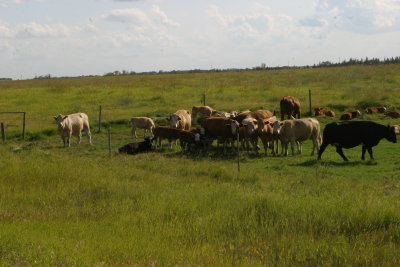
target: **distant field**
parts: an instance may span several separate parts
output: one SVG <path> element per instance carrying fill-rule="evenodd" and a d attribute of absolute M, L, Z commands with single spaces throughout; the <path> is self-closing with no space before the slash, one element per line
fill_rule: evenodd
<path fill-rule="evenodd" d="M 159 117 L 158 122 L 165 123 L 163 116 L 176 110 L 201 104 L 203 92 L 207 94 L 207 104 L 219 110 L 232 110 L 264 108 L 278 111 L 279 100 L 286 95 L 298 96 L 302 102 L 304 116 L 308 111 L 308 90 L 312 90 L 314 106 L 330 107 L 337 113 L 355 108 L 362 109 L 370 105 L 384 105 L 391 109 L 400 110 L 400 65 L 369 66 L 194 74 L 179 74 L 39 80 L 0 82 L 0 111 L 27 111 L 27 132 L 26 141 L 19 140 L 18 116 L 0 115 L 0 121 L 7 122 L 8 139 L 5 145 L 0 144 L 0 266 L 185 266 L 189 265 L 212 266 L 239 265 L 244 266 L 299 265 L 303 266 L 400 265 L 400 170 L 399 145 L 383 140 L 374 150 L 375 160 L 360 161 L 361 147 L 343 151 L 351 160 L 344 163 L 333 147 L 328 147 L 321 162 L 310 156 L 311 142 L 305 143 L 303 155 L 274 157 L 249 153 L 241 153 L 241 173 L 237 172 L 235 153 L 224 157 L 216 149 L 207 154 L 184 155 L 176 148 L 132 156 L 116 154 L 118 147 L 131 141 L 128 119 L 134 115 Z M 57 133 L 53 115 L 85 111 L 91 119 L 94 145 L 90 147 L 84 137 L 79 148 L 74 137 L 70 148 L 64 149 Z M 382 115 L 363 115 L 362 119 L 375 121 L 384 124 L 400 124 L 400 119 L 388 119 Z M 103 132 L 97 135 L 97 113 L 99 104 L 103 105 Z M 112 135 L 112 157 L 108 156 L 106 128 L 110 124 Z M 319 118 L 322 127 L 337 119 Z"/>

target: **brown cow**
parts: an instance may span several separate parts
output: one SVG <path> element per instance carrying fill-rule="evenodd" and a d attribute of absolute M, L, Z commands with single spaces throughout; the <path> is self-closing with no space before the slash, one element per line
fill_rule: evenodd
<path fill-rule="evenodd" d="M 392 118 L 400 118 L 400 113 L 396 111 L 392 111 L 392 110 L 390 111 L 386 111 L 385 115 Z"/>
<path fill-rule="evenodd" d="M 364 111 L 368 114 L 379 113 L 385 113 L 387 111 L 386 107 L 370 107 L 372 108 L 368 108 Z"/>
<path fill-rule="evenodd" d="M 331 110 L 329 110 L 321 108 L 316 108 L 314 109 L 315 113 L 315 116 L 320 116 L 335 117 L 335 113 Z"/>
<path fill-rule="evenodd" d="M 259 120 L 258 134 L 260 138 L 262 141 L 264 148 L 266 156 L 268 147 L 271 147 L 273 155 L 275 156 L 278 152 L 278 145 L 279 137 L 278 130 L 280 126 L 280 122 L 276 120 L 273 122 L 270 120 L 265 120 L 261 122 Z"/>
<path fill-rule="evenodd" d="M 206 137 L 211 140 L 211 143 L 215 139 L 222 140 L 224 143 L 224 154 L 226 154 L 226 148 L 228 141 L 233 141 L 236 137 L 237 131 L 238 133 L 239 123 L 234 120 L 229 118 L 215 117 L 209 117 L 202 121 L 201 125 L 204 129 Z"/>
<path fill-rule="evenodd" d="M 173 128 L 162 126 L 156 126 L 153 130 L 154 139 L 157 141 L 158 139 L 158 144 L 162 149 L 162 140 L 166 139 L 169 141 L 170 145 L 171 148 L 172 146 L 172 142 L 180 138 L 180 134 L 181 130 Z M 157 147 L 157 143 L 156 144 Z"/>
<path fill-rule="evenodd" d="M 300 118 L 301 114 L 300 101 L 295 97 L 289 96 L 285 96 L 280 102 L 281 120 L 284 120 L 284 115 L 287 115 L 289 120 L 290 116 Z"/>
<path fill-rule="evenodd" d="M 361 112 L 359 110 L 355 110 L 357 111 L 347 112 L 341 115 L 340 120 L 350 120 L 355 118 L 361 116 Z"/>

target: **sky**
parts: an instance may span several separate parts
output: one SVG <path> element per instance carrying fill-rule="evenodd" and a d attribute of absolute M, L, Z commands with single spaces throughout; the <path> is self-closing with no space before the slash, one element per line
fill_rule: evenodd
<path fill-rule="evenodd" d="M 351 58 L 383 58 L 400 56 L 400 0 L 227 0 L 48 0 L 0 0 L 0 78 L 27 79 L 43 75 L 60 76 L 102 75 L 108 72 L 127 70 L 136 72 L 202 69 L 252 68 L 264 64 L 271 67 L 312 65 L 324 61 L 336 62 Z"/>

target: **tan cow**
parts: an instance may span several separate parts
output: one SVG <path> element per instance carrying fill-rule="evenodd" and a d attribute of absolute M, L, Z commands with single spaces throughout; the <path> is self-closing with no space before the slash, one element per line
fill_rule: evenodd
<path fill-rule="evenodd" d="M 192 120 L 194 123 L 197 117 L 201 118 L 208 117 L 209 117 L 217 114 L 218 112 L 214 109 L 208 106 L 193 106 L 192 109 Z"/>
<path fill-rule="evenodd" d="M 281 122 L 280 125 L 279 137 L 281 141 L 284 155 L 287 156 L 288 154 L 288 144 L 291 143 L 292 156 L 294 153 L 294 144 L 297 142 L 298 151 L 300 155 L 302 151 L 301 143 L 309 139 L 313 141 L 313 149 L 311 155 L 313 155 L 315 150 L 319 151 L 319 148 L 322 142 L 322 138 L 320 130 L 320 125 L 317 119 L 309 118 L 303 118 L 305 119 L 286 120 Z"/>
<path fill-rule="evenodd" d="M 131 133 L 133 137 L 137 138 L 136 131 L 137 128 L 142 129 L 144 129 L 144 138 L 146 137 L 146 133 L 148 129 L 153 137 L 153 130 L 155 126 L 154 122 L 151 118 L 145 117 L 134 117 L 132 118 L 131 119 L 131 128 L 132 126 Z"/>
<path fill-rule="evenodd" d="M 279 137 L 280 123 L 276 118 L 275 115 L 274 117 L 262 121 L 258 120 L 258 135 L 260 138 L 263 144 L 265 152 L 265 154 L 267 154 L 267 150 L 270 146 L 271 147 L 273 155 L 275 156 L 278 152 L 279 147 L 278 146 Z"/>
<path fill-rule="evenodd" d="M 89 144 L 92 144 L 91 139 L 91 135 L 88 116 L 84 113 L 76 113 L 68 115 L 65 116 L 61 114 L 53 118 L 57 121 L 58 129 L 59 133 L 63 141 L 65 147 L 68 145 L 70 148 L 70 139 L 72 135 L 78 136 L 78 143 L 79 145 L 81 140 L 82 134 L 83 129 L 86 133 L 89 140 Z"/>
<path fill-rule="evenodd" d="M 167 119 L 170 123 L 170 126 L 173 128 L 185 130 L 190 130 L 191 124 L 191 119 L 190 112 L 186 110 L 179 110 L 175 112 L 176 113 L 170 115 Z"/>

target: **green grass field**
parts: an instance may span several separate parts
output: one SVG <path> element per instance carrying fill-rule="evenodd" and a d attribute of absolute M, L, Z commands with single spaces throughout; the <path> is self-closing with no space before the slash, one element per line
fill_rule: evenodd
<path fill-rule="evenodd" d="M 132 156 L 117 154 L 117 148 L 132 141 L 128 120 L 132 116 L 149 116 L 157 119 L 157 123 L 165 123 L 163 116 L 176 110 L 201 104 L 203 92 L 207 93 L 207 103 L 219 110 L 232 110 L 264 108 L 278 111 L 279 101 L 285 95 L 298 96 L 302 102 L 304 116 L 308 110 L 308 89 L 313 91 L 313 105 L 331 108 L 338 114 L 345 110 L 362 109 L 369 105 L 384 105 L 391 109 L 400 109 L 400 65 L 370 66 L 194 74 L 178 74 L 15 81 L 0 82 L 0 111 L 27 111 L 27 140 L 20 140 L 20 115 L 0 115 L 0 120 L 6 123 L 7 140 L 5 145 L 0 144 L 0 266 L 216 266 L 327 265 L 335 266 L 400 265 L 400 170 L 399 145 L 383 140 L 374 149 L 375 160 L 360 161 L 361 147 L 343 151 L 350 161 L 345 163 L 332 147 L 327 148 L 320 163 L 311 155 L 311 142 L 306 142 L 302 155 L 279 157 L 241 153 L 241 172 L 238 173 L 235 153 L 224 157 L 221 151 L 214 150 L 207 154 L 183 154 L 176 148 Z M 67 113 L 86 112 L 91 119 L 94 145 L 89 147 L 85 136 L 80 147 L 73 138 L 71 148 L 63 149 L 53 116 Z M 362 119 L 387 124 L 400 124 L 399 119 L 388 119 L 382 115 L 363 115 Z M 103 105 L 103 125 L 101 134 L 97 134 L 97 113 L 99 104 Z M 106 130 L 111 127 L 112 153 L 109 157 Z M 322 127 L 335 119 L 319 118 Z"/>

